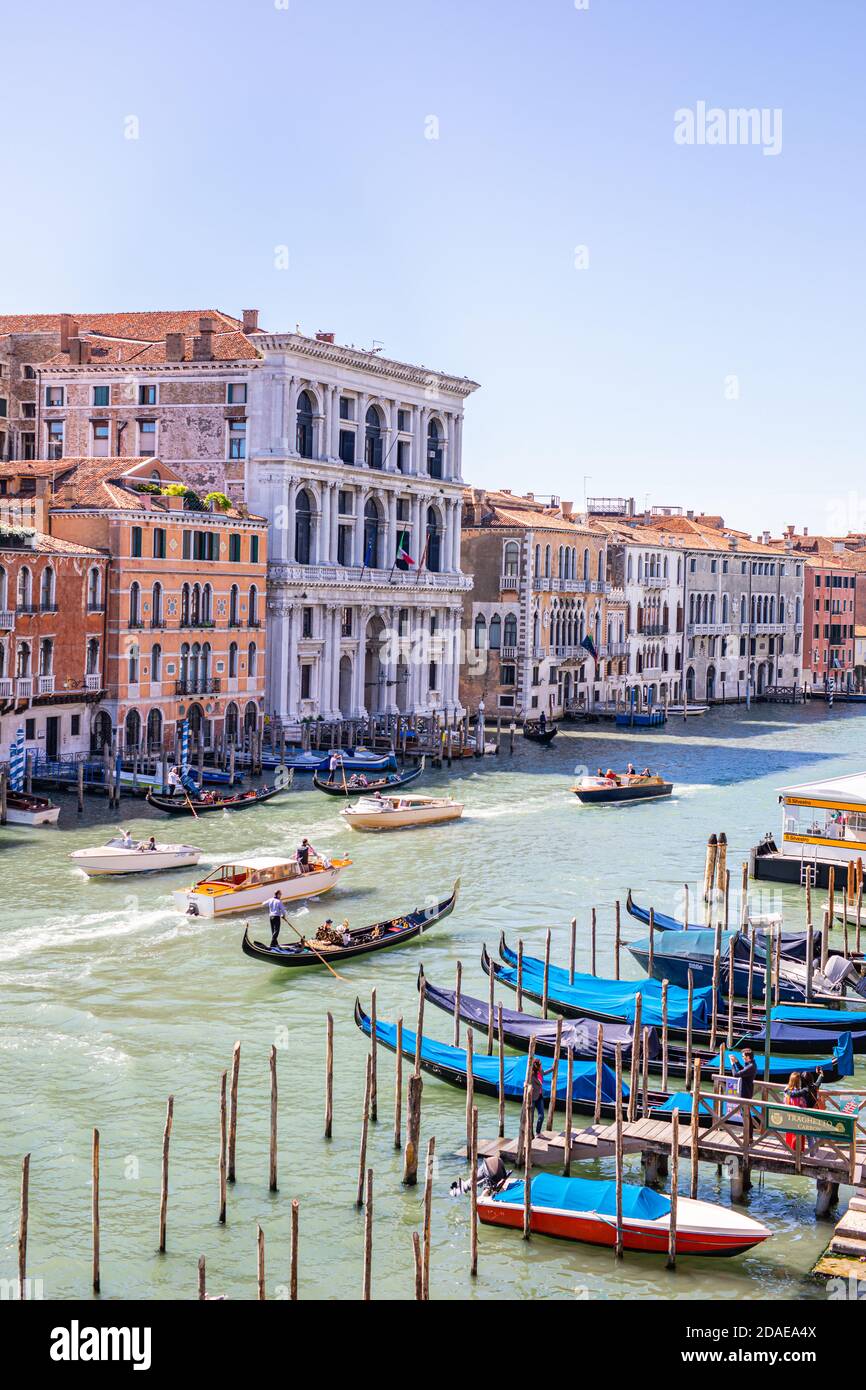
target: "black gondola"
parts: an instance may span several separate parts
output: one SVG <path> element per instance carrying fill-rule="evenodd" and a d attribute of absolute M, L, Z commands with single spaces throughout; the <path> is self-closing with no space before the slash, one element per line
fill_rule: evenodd
<path fill-rule="evenodd" d="M 408 785 L 418 779 L 424 770 L 425 760 L 423 757 L 419 767 L 404 775 L 393 774 L 389 777 L 367 782 L 363 785 L 352 785 L 352 778 L 358 776 L 357 771 L 345 779 L 338 771 L 333 775 L 333 780 L 320 778 L 318 772 L 313 773 L 312 783 L 317 789 L 333 796 L 349 797 L 370 795 L 378 791 L 391 792 Z"/>
<path fill-rule="evenodd" d="M 184 793 L 173 797 L 147 792 L 146 801 L 156 809 L 174 815 L 199 815 L 223 810 L 232 811 L 244 810 L 268 801 L 289 787 L 271 786 L 233 796 L 206 801 L 188 798 Z"/>
<path fill-rule="evenodd" d="M 523 724 L 523 737 L 528 740 L 545 746 L 549 746 L 559 730 L 556 725 L 549 725 L 543 729 L 537 722 Z"/>
<path fill-rule="evenodd" d="M 441 901 L 434 908 L 418 908 L 404 915 L 350 931 L 352 942 L 347 946 L 334 947 L 315 942 L 315 952 L 299 942 L 275 948 L 250 939 L 248 926 L 244 933 L 242 948 L 245 954 L 257 960 L 284 967 L 304 967 L 321 966 L 323 961 L 336 964 L 350 958 L 398 946 L 412 940 L 449 915 L 455 907 L 461 880 L 457 879 L 449 897 Z"/>

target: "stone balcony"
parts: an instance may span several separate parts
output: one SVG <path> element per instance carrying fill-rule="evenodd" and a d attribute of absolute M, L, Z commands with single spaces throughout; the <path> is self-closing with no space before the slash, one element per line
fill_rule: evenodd
<path fill-rule="evenodd" d="M 301 566 L 277 563 L 268 564 L 268 580 L 278 584 L 297 584 L 305 586 L 325 585 L 340 588 L 357 587 L 360 592 L 369 589 L 416 589 L 419 593 L 440 590 L 466 592 L 474 586 L 472 576 L 454 573 L 423 571 L 419 574 L 413 569 L 406 571 L 342 566 L 334 564 Z"/>

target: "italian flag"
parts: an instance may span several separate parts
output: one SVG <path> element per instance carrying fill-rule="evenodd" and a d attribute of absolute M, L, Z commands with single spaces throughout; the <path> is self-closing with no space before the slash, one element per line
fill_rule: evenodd
<path fill-rule="evenodd" d="M 396 563 L 408 566 L 413 566 L 415 562 L 409 553 L 407 547 L 407 532 L 401 531 L 398 536 L 396 555 Z"/>

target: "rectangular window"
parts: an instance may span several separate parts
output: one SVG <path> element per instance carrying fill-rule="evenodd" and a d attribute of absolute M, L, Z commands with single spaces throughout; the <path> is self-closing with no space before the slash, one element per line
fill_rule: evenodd
<path fill-rule="evenodd" d="M 339 491 L 338 498 L 338 510 L 340 515 L 352 516 L 354 513 L 353 499 L 354 495 L 351 491 Z"/>
<path fill-rule="evenodd" d="M 107 456 L 110 452 L 109 445 L 109 423 L 106 421 L 94 421 L 92 426 L 93 430 L 93 457 Z"/>
<path fill-rule="evenodd" d="M 350 398 L 341 395 L 339 406 L 339 419 L 350 421 L 354 419 L 354 401 Z"/>
<path fill-rule="evenodd" d="M 92 405 L 97 408 L 110 406 L 110 385 L 97 385 L 92 388 Z"/>
<path fill-rule="evenodd" d="M 0 397 L 0 418 L 7 418 L 7 399 L 3 397 Z"/>
<path fill-rule="evenodd" d="M 63 406 L 64 402 L 64 388 L 59 386 L 48 386 L 45 390 L 45 403 L 47 407 L 54 407 Z"/>
<path fill-rule="evenodd" d="M 138 451 L 140 457 L 153 457 L 156 453 L 156 442 L 157 424 L 155 420 L 141 420 L 139 424 L 139 442 Z"/>
<path fill-rule="evenodd" d="M 501 685 L 506 686 L 514 686 L 516 678 L 516 669 L 514 665 L 506 664 L 501 666 Z"/>
<path fill-rule="evenodd" d="M 229 538 L 229 561 L 233 563 L 239 563 L 241 559 L 241 538 L 240 534 L 232 533 Z"/>
<path fill-rule="evenodd" d="M 250 538 L 250 564 L 256 564 L 259 562 L 259 537 L 253 534 Z"/>
<path fill-rule="evenodd" d="M 139 405 L 147 405 L 152 406 L 157 404 L 157 388 L 156 384 L 148 385 L 141 384 L 138 390 L 138 401 Z"/>
<path fill-rule="evenodd" d="M 62 420 L 53 420 L 48 422 L 47 431 L 48 438 L 47 451 L 47 456 L 49 460 L 61 459 L 63 455 L 64 433 L 64 425 Z"/>
<path fill-rule="evenodd" d="M 27 718 L 25 721 L 25 739 L 28 741 L 36 739 L 36 723 L 35 718 Z"/>
<path fill-rule="evenodd" d="M 351 564 L 352 544 L 352 528 L 347 525 L 340 525 L 338 528 L 337 545 L 337 563 L 341 566 L 347 566 Z"/>
<path fill-rule="evenodd" d="M 25 380 L 35 380 L 37 376 L 37 371 L 31 364 L 25 364 L 22 368 L 22 375 Z"/>
<path fill-rule="evenodd" d="M 35 434 L 31 433 L 24 433 L 19 436 L 21 448 L 21 458 L 26 461 L 35 459 L 36 455 L 35 440 Z"/>
<path fill-rule="evenodd" d="M 398 411 L 398 432 L 410 433 L 412 428 L 411 419 L 411 410 L 401 408 Z"/>
<path fill-rule="evenodd" d="M 339 457 L 342 462 L 353 465 L 355 461 L 355 432 L 348 430 L 340 430 L 339 435 Z"/>
<path fill-rule="evenodd" d="M 247 400 L 247 387 L 246 383 L 227 383 L 227 404 L 245 404 Z"/>
<path fill-rule="evenodd" d="M 192 544 L 191 539 L 192 533 L 186 529 L 183 533 L 182 544 L 182 558 L 186 560 L 190 559 L 192 555 Z"/>
<path fill-rule="evenodd" d="M 246 439 L 246 421 L 231 421 L 229 425 L 228 446 L 228 459 L 233 460 L 241 460 L 245 459 Z"/>
<path fill-rule="evenodd" d="M 76 736 L 80 735 L 81 716 L 77 714 L 73 714 L 71 717 L 71 736 Z"/>
<path fill-rule="evenodd" d="M 311 607 L 304 607 L 302 611 L 302 634 L 303 638 L 312 638 L 313 634 L 313 611 Z"/>
<path fill-rule="evenodd" d="M 138 526 L 131 527 L 131 556 L 135 558 L 141 557 L 142 553 L 142 528 Z"/>
<path fill-rule="evenodd" d="M 342 609 L 341 628 L 341 636 L 349 639 L 352 635 L 352 607 L 346 607 Z"/>
<path fill-rule="evenodd" d="M 301 698 L 306 700 L 311 698 L 312 669 L 312 665 L 304 663 L 301 667 Z"/>
<path fill-rule="evenodd" d="M 36 402 L 21 402 L 21 417 L 25 419 L 36 419 Z"/>
<path fill-rule="evenodd" d="M 159 559 L 166 559 L 166 532 L 164 528 L 156 527 L 153 531 L 152 535 L 153 557 Z"/>
<path fill-rule="evenodd" d="M 411 448 L 410 441 L 398 440 L 397 445 L 397 469 L 402 473 L 406 473 L 409 471 Z"/>

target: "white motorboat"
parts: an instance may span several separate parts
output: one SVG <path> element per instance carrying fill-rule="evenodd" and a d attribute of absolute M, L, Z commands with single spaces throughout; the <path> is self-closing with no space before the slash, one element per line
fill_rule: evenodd
<path fill-rule="evenodd" d="M 7 806 L 6 817 L 7 823 L 36 826 L 56 824 L 60 814 L 60 807 L 54 804 L 46 797 L 19 792 L 8 791 L 7 796 Z"/>
<path fill-rule="evenodd" d="M 69 856 L 75 866 L 91 877 L 152 872 L 193 866 L 197 864 L 203 851 L 199 847 L 183 844 L 170 844 L 156 843 L 152 849 L 147 841 L 130 844 L 119 835 L 109 840 L 103 846 L 86 848 L 72 852 Z"/>
<path fill-rule="evenodd" d="M 240 912 L 264 905 L 279 890 L 284 902 L 309 898 L 325 893 L 335 885 L 343 868 L 352 863 L 348 858 L 330 860 L 320 856 L 313 856 L 304 870 L 295 858 L 289 860 L 263 857 L 240 858 L 222 863 L 207 876 L 187 890 L 176 891 L 173 895 L 176 906 L 187 914 L 209 917 Z"/>
<path fill-rule="evenodd" d="M 465 805 L 449 797 L 433 797 L 421 795 L 387 796 L 378 794 L 371 797 L 363 797 L 353 806 L 346 807 L 341 813 L 347 825 L 356 830 L 391 830 L 416 826 L 436 824 L 461 818 Z"/>

